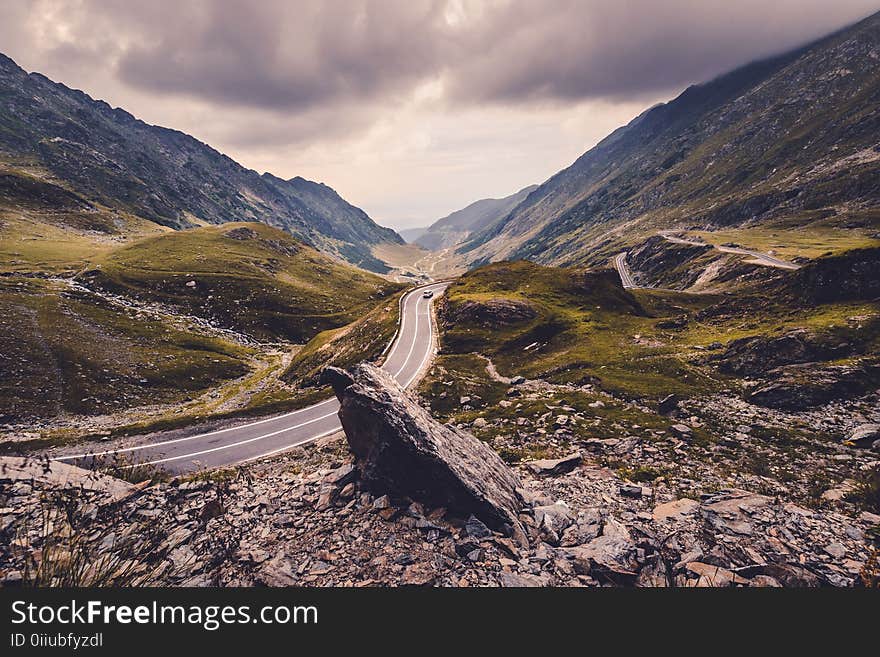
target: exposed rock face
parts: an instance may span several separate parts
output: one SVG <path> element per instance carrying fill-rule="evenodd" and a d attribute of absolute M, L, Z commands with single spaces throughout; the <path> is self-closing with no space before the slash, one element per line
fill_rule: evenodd
<path fill-rule="evenodd" d="M 791 410 L 800 410 L 815 407 L 833 400 L 852 397 L 875 390 L 880 382 L 880 364 L 868 361 L 858 365 L 828 365 L 824 366 L 814 363 L 808 363 L 775 368 L 768 373 L 769 381 L 749 393 L 747 397 L 749 402 L 766 407 Z"/>
<path fill-rule="evenodd" d="M 485 328 L 497 328 L 515 324 L 533 319 L 537 316 L 537 312 L 529 302 L 499 297 L 482 301 L 469 300 L 449 308 L 444 314 L 446 319 L 452 323 L 464 322 L 472 323 Z"/>
<path fill-rule="evenodd" d="M 350 373 L 336 368 L 328 368 L 322 378 L 332 386 L 341 404 L 339 416 L 358 467 L 363 485 L 375 492 L 408 497 L 433 507 L 445 507 L 451 512 L 466 516 L 473 514 L 491 527 L 518 526 L 518 515 L 524 503 L 516 489 L 521 487 L 520 480 L 495 452 L 466 432 L 437 422 L 422 408 L 387 374 L 374 366 L 362 363 Z"/>
<path fill-rule="evenodd" d="M 771 369 L 779 366 L 828 360 L 847 353 L 850 349 L 850 345 L 818 336 L 811 335 L 804 330 L 796 330 L 776 338 L 769 338 L 762 336 L 752 336 L 731 341 L 726 347 L 725 351 L 713 359 L 718 361 L 718 369 L 723 372 L 744 376 L 759 376 Z"/>

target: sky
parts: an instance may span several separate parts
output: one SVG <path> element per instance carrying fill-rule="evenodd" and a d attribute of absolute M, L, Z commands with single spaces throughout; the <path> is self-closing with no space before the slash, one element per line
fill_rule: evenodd
<path fill-rule="evenodd" d="M 880 0 L 417 0 L 153 0 L 144 3 L 127 0 L 1 0 L 0 5 L 0 50 L 29 71 L 36 71 L 127 110 L 145 121 L 185 131 L 255 170 L 288 178 L 298 175 L 326 183 L 379 222 L 397 228 L 423 226 L 480 198 L 506 196 L 529 184 L 540 183 L 648 107 L 674 97 L 690 84 L 702 82 L 744 63 L 797 46 L 880 10 Z"/>

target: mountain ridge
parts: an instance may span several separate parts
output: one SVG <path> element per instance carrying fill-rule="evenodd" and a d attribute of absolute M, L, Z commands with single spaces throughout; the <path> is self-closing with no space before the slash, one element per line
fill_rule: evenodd
<path fill-rule="evenodd" d="M 471 236 L 459 249 L 473 265 L 496 260 L 524 258 L 556 265 L 598 264 L 642 235 L 664 227 L 700 228 L 788 221 L 800 226 L 825 220 L 840 225 L 877 226 L 878 220 L 880 145 L 874 137 L 880 128 L 880 77 L 876 69 L 859 65 L 866 61 L 880 61 L 880 12 L 852 26 L 791 51 L 748 64 L 702 84 L 693 85 L 673 100 L 648 109 L 549 179 L 507 215 Z"/>
<path fill-rule="evenodd" d="M 506 197 L 480 199 L 432 223 L 414 242 L 430 250 L 436 250 L 452 246 L 469 238 L 471 234 L 481 231 L 487 226 L 501 219 L 516 206 L 528 197 L 531 192 L 538 188 L 538 185 L 529 185 Z"/>
<path fill-rule="evenodd" d="M 371 246 L 381 242 L 404 243 L 397 233 L 374 222 L 364 211 L 346 202 L 332 187 L 296 176 L 287 180 L 247 168 L 197 138 L 175 129 L 148 124 L 130 113 L 37 73 L 28 73 L 8 57 L 0 54 L 0 153 L 26 167 L 35 167 L 38 177 L 50 177 L 88 202 L 130 212 L 167 227 L 181 229 L 205 223 L 218 224 L 233 221 L 258 221 L 287 231 L 313 246 L 366 269 L 384 273 L 388 268 L 371 254 Z"/>

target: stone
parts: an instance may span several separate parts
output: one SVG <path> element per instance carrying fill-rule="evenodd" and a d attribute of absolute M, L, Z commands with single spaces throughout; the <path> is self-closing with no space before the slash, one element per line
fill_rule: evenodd
<path fill-rule="evenodd" d="M 522 375 L 519 375 L 515 376 L 509 381 L 510 385 L 519 385 L 524 384 L 526 380 L 525 377 L 521 376 Z"/>
<path fill-rule="evenodd" d="M 697 575 L 698 579 L 696 586 L 701 587 L 727 587 L 735 585 L 748 585 L 749 581 L 724 568 L 715 565 L 694 561 L 689 563 L 685 566 L 686 570 Z"/>
<path fill-rule="evenodd" d="M 580 453 L 574 453 L 558 459 L 545 459 L 526 462 L 524 465 L 529 471 L 538 476 L 547 476 L 564 474 L 573 471 L 582 461 L 582 457 Z"/>
<path fill-rule="evenodd" d="M 197 284 L 195 280 L 189 280 L 185 285 L 186 287 L 190 288 L 194 288 L 198 285 Z"/>
<path fill-rule="evenodd" d="M 330 472 L 324 479 L 325 482 L 341 487 L 343 487 L 356 479 L 357 473 L 354 464 L 347 464 Z"/>
<path fill-rule="evenodd" d="M 480 417 L 475 419 L 472 423 L 472 428 L 483 428 L 488 425 L 488 421 L 482 417 Z"/>
<path fill-rule="evenodd" d="M 339 417 L 355 459 L 363 487 L 378 494 L 388 493 L 418 501 L 429 507 L 442 506 L 463 517 L 473 514 L 491 528 L 519 526 L 518 513 L 524 502 L 516 490 L 522 486 L 518 477 L 492 449 L 465 431 L 436 421 L 387 373 L 369 364 L 361 364 L 349 372 L 335 368 L 326 368 L 321 379 L 332 386 L 340 404 Z"/>
<path fill-rule="evenodd" d="M 574 522 L 574 517 L 569 507 L 561 503 L 556 504 L 536 507 L 533 510 L 535 521 L 538 526 L 553 544 L 558 544 L 560 540 L 562 532 Z"/>
<path fill-rule="evenodd" d="M 679 401 L 677 396 L 673 393 L 666 396 L 658 402 L 658 413 L 662 415 L 670 414 L 678 408 Z"/>
<path fill-rule="evenodd" d="M 830 555 L 836 559 L 842 559 L 846 554 L 846 548 L 840 543 L 835 542 L 825 546 L 824 550 Z"/>
<path fill-rule="evenodd" d="M 670 431 L 673 436 L 681 440 L 688 441 L 693 438 L 693 429 L 687 425 L 681 424 L 675 424 L 670 427 Z"/>
<path fill-rule="evenodd" d="M 695 500 L 687 498 L 682 498 L 673 501 L 657 505 L 652 512 L 653 520 L 658 522 L 667 521 L 672 521 L 677 522 L 682 520 L 687 516 L 694 514 L 700 508 L 700 503 Z"/>
<path fill-rule="evenodd" d="M 597 508 L 589 508 L 578 513 L 575 522 L 564 531 L 559 544 L 564 547 L 571 547 L 583 544 L 599 536 L 602 530 L 602 521 L 601 514 Z"/>
<path fill-rule="evenodd" d="M 480 519 L 473 515 L 471 515 L 468 519 L 465 526 L 465 531 L 468 536 L 475 539 L 480 540 L 492 537 L 493 533 Z"/>
<path fill-rule="evenodd" d="M 700 512 L 715 529 L 745 536 L 753 534 L 753 526 L 751 522 L 752 515 L 773 501 L 769 497 L 740 490 L 731 489 L 721 491 L 711 496 L 701 504 Z"/>
<path fill-rule="evenodd" d="M 580 575 L 589 575 L 596 579 L 609 581 L 618 584 L 633 584 L 636 578 L 638 565 L 635 558 L 636 547 L 628 530 L 623 524 L 610 517 L 603 527 L 602 535 L 592 540 L 584 545 L 565 549 L 571 558 L 576 573 Z"/>
<path fill-rule="evenodd" d="M 635 498 L 642 498 L 642 487 L 637 485 L 625 484 L 620 486 L 620 494 L 626 497 Z"/>
<path fill-rule="evenodd" d="M 389 496 L 386 494 L 376 498 L 372 504 L 372 509 L 375 511 L 379 511 L 390 508 L 391 504 Z"/>
<path fill-rule="evenodd" d="M 875 441 L 880 440 L 880 424 L 863 424 L 856 427 L 850 434 L 845 442 L 860 447 L 871 447 Z"/>
<path fill-rule="evenodd" d="M 509 572 L 502 572 L 499 576 L 499 581 L 501 586 L 507 588 L 543 587 L 548 585 L 546 580 L 534 575 L 513 573 Z"/>

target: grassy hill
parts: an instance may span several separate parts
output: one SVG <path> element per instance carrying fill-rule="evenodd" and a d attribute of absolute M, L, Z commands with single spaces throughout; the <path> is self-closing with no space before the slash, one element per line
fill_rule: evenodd
<path fill-rule="evenodd" d="M 757 353 L 752 377 L 760 378 L 773 366 L 810 361 L 849 365 L 880 355 L 880 315 L 877 304 L 877 250 L 826 258 L 797 271 L 784 273 L 768 285 L 765 281 L 741 289 L 737 295 L 690 294 L 664 290 L 623 290 L 614 270 L 585 270 L 545 267 L 524 261 L 496 263 L 472 270 L 451 285 L 441 303 L 442 350 L 439 365 L 452 362 L 452 367 L 486 381 L 485 363 L 468 357 L 472 354 L 488 357 L 502 376 L 522 376 L 560 384 L 593 385 L 612 395 L 654 403 L 672 392 L 681 396 L 704 395 L 723 390 L 743 392 L 743 371 L 736 377 L 724 363 L 738 354 L 736 340 L 757 339 L 754 348 L 765 348 L 765 342 L 796 332 L 803 343 L 798 356 L 779 360 Z M 854 282 L 843 295 L 826 293 L 842 277 Z"/>
<path fill-rule="evenodd" d="M 389 304 L 395 306 L 401 286 L 322 254 L 285 232 L 261 223 L 234 223 L 176 231 L 156 229 L 135 218 L 118 217 L 101 210 L 80 215 L 72 211 L 50 216 L 43 209 L 33 213 L 16 211 L 0 214 L 0 235 L 4 257 L 0 266 L 0 429 L 4 423 L 11 436 L 54 441 L 107 432 L 136 431 L 195 422 L 204 418 L 265 412 L 298 406 L 313 400 L 317 390 L 301 390 L 299 377 L 281 379 L 301 345 L 358 322 Z M 388 340 L 397 314 L 388 320 L 388 334 L 371 329 L 371 338 Z M 368 340 L 360 346 L 366 357 L 374 355 Z M 5 443 L 4 449 L 17 449 L 16 443 Z"/>
<path fill-rule="evenodd" d="M 92 287 L 146 301 L 165 303 L 261 340 L 281 339 L 293 342 L 305 342 L 320 332 L 352 322 L 400 287 L 396 284 L 336 262 L 280 230 L 258 223 L 231 223 L 150 237 L 112 251 L 95 260 L 96 266 L 80 277 Z"/>

